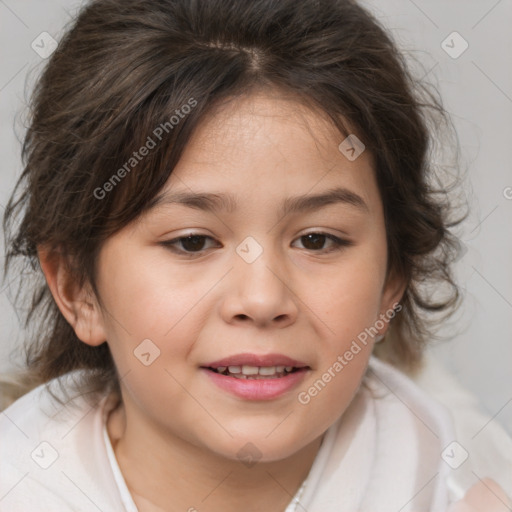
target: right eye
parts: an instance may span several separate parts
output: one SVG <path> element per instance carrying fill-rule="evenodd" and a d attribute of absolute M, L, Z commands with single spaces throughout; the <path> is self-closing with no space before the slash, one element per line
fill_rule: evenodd
<path fill-rule="evenodd" d="M 180 237 L 167 241 L 160 242 L 163 246 L 178 254 L 189 255 L 200 254 L 205 251 L 208 247 L 205 250 L 206 240 L 214 241 L 214 239 L 206 235 L 192 234 L 184 237 Z"/>

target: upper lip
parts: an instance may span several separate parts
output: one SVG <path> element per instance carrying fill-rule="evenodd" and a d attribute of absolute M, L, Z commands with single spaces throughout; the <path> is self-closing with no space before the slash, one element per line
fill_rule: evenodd
<path fill-rule="evenodd" d="M 203 367 L 214 368 L 232 366 L 243 366 L 243 365 L 260 367 L 283 366 L 290 366 L 298 368 L 306 367 L 308 366 L 304 363 L 281 354 L 262 354 L 262 355 L 247 353 L 242 353 L 231 356 L 212 362 L 202 365 Z"/>

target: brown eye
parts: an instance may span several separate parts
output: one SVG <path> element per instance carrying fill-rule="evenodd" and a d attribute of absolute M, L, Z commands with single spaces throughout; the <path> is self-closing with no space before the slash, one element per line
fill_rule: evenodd
<path fill-rule="evenodd" d="M 306 249 L 315 250 L 319 250 L 323 249 L 325 242 L 327 239 L 326 235 L 318 233 L 314 233 L 306 235 L 301 237 L 303 244 Z"/>
<path fill-rule="evenodd" d="M 338 250 L 353 245 L 353 243 L 348 240 L 341 239 L 331 234 L 318 232 L 313 232 L 302 236 L 296 239 L 301 241 L 303 248 L 315 252 L 326 253 Z"/>
<path fill-rule="evenodd" d="M 202 250 L 204 248 L 206 237 L 204 236 L 197 236 L 193 235 L 195 236 L 191 236 L 184 238 L 180 239 L 183 248 L 187 251 L 193 252 Z"/>
<path fill-rule="evenodd" d="M 202 252 L 211 247 L 207 247 L 207 241 L 214 241 L 211 237 L 204 235 L 190 235 L 185 237 L 181 237 L 171 240 L 162 242 L 161 245 L 179 254 L 186 255 L 190 255 Z"/>

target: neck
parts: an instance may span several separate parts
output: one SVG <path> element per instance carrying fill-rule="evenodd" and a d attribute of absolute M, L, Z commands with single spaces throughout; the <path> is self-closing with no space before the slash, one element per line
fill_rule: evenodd
<path fill-rule="evenodd" d="M 139 424 L 136 417 L 127 422 L 125 407 L 121 404 L 110 413 L 107 422 L 107 430 L 120 468 L 139 512 L 167 511 L 165 512 L 207 510 L 213 512 L 236 512 L 243 510 L 248 512 L 264 510 L 271 512 L 283 512 L 307 476 L 321 444 L 321 436 L 284 460 L 247 465 L 226 458 L 176 437 L 163 434 L 155 428 L 148 436 L 148 424 Z"/>

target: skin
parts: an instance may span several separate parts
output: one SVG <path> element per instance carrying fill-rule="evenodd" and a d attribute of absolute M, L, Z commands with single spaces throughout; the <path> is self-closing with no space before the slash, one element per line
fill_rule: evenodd
<path fill-rule="evenodd" d="M 447 512 L 507 512 L 511 510 L 512 502 L 507 496 L 501 487 L 497 483 L 490 479 L 484 478 L 469 489 L 463 499 L 450 506 Z"/>
<path fill-rule="evenodd" d="M 99 254 L 97 283 L 102 306 L 87 287 L 77 289 L 59 257 L 40 251 L 41 264 L 58 305 L 83 342 L 96 346 L 107 340 L 121 377 L 122 402 L 109 416 L 107 427 L 119 465 L 140 511 L 170 510 L 233 511 L 283 511 L 309 472 L 326 430 L 343 414 L 360 386 L 374 344 L 372 339 L 307 406 L 297 401 L 298 392 L 306 390 L 348 349 L 355 338 L 400 300 L 405 284 L 386 275 L 387 249 L 383 211 L 370 153 L 366 150 L 352 163 L 337 149 L 343 138 L 321 113 L 309 111 L 295 100 L 266 91 L 233 101 L 216 110 L 196 131 L 163 191 L 232 193 L 237 201 L 236 209 L 209 212 L 177 204 L 160 204 L 107 240 Z M 238 398 L 214 386 L 199 366 L 240 352 L 284 354 L 311 366 L 299 387 L 273 400 L 251 401 Z M 364 208 L 341 202 L 283 216 L 278 212 L 287 197 L 319 194 L 338 186 L 347 189 L 364 200 Z M 143 339 L 150 339 L 160 349 L 160 356 L 147 367 L 132 354 Z M 167 241 L 192 234 L 207 236 L 202 251 L 186 256 L 183 244 L 163 245 Z M 253 263 L 246 263 L 235 250 L 248 235 L 254 238 L 264 251 Z M 250 441 L 262 454 L 257 464 L 247 468 L 236 455 Z M 328 237 L 315 244 L 302 236 L 320 231 L 351 242 L 338 248 Z"/>

